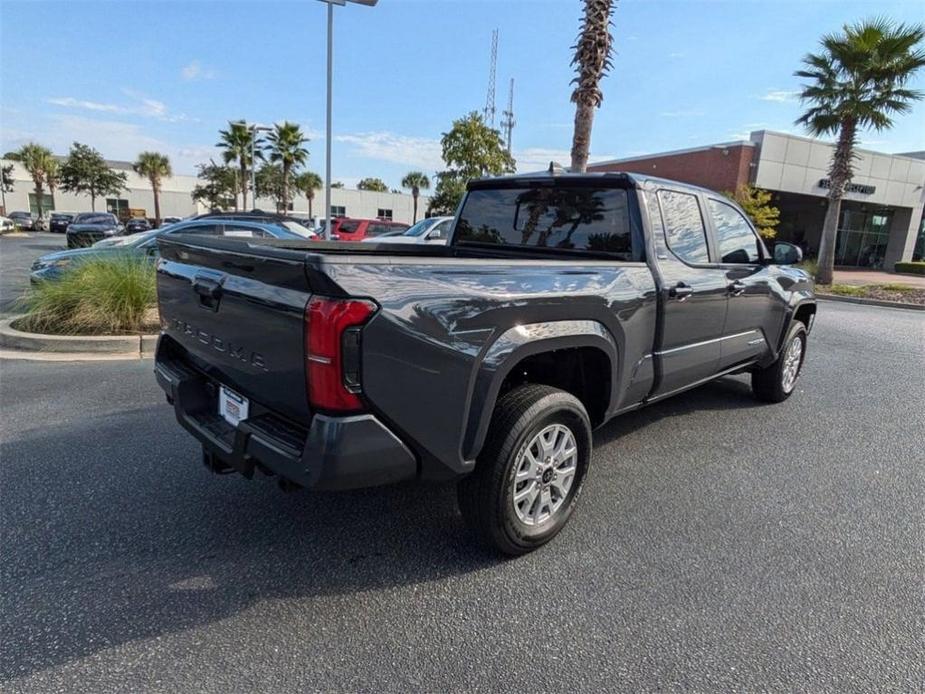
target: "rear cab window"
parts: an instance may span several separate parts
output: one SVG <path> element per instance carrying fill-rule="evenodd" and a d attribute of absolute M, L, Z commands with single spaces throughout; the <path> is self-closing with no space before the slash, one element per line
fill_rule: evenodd
<path fill-rule="evenodd" d="M 629 208 L 630 192 L 622 188 L 594 186 L 543 185 L 532 187 L 508 187 L 493 189 L 473 189 L 468 192 L 456 224 L 455 243 L 486 245 L 527 247 L 607 254 L 624 261 L 642 260 L 644 254 L 642 240 L 633 232 Z"/>

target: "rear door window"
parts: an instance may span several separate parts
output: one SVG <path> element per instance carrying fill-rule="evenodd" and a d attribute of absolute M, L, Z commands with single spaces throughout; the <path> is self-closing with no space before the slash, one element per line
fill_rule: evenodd
<path fill-rule="evenodd" d="M 221 233 L 221 225 L 212 223 L 205 223 L 201 224 L 198 224 L 186 226 L 168 231 L 163 233 L 170 234 L 184 234 L 207 235 L 217 235 Z"/>
<path fill-rule="evenodd" d="M 720 262 L 734 264 L 751 264 L 758 263 L 761 258 L 758 238 L 743 215 L 730 205 L 714 199 L 708 199 L 708 205 L 713 221 L 716 233 L 716 239 L 719 249 Z"/>
<path fill-rule="evenodd" d="M 697 197 L 691 194 L 660 189 L 658 196 L 668 246 L 677 257 L 690 264 L 702 264 L 709 263 L 709 254 L 704 223 Z"/>
<path fill-rule="evenodd" d="M 382 224 L 370 223 L 367 229 L 366 236 L 371 237 L 379 236 L 386 233 L 399 229 L 387 224 Z"/>
<path fill-rule="evenodd" d="M 224 226 L 223 235 L 227 237 L 262 238 L 269 236 L 265 231 L 259 228 L 244 224 L 230 224 L 226 223 Z"/>
<path fill-rule="evenodd" d="M 630 222 L 627 191 L 623 189 L 586 186 L 555 186 L 547 187 L 473 190 L 468 193 L 457 223 L 456 242 L 535 247 L 609 253 L 623 260 L 634 260 L 633 236 Z"/>

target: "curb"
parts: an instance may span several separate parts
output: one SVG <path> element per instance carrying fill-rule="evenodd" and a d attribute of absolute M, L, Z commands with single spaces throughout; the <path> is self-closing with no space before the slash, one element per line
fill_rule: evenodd
<path fill-rule="evenodd" d="M 26 358 L 30 354 L 38 355 L 61 354 L 81 358 L 77 355 L 88 355 L 97 357 L 132 358 L 138 359 L 152 356 L 155 351 L 158 335 L 92 336 L 49 335 L 24 332 L 13 328 L 11 324 L 23 316 L 16 316 L 0 321 L 0 348 L 6 357 L 12 352 L 20 352 L 19 358 Z"/>
<path fill-rule="evenodd" d="M 874 299 L 827 294 L 816 293 L 816 298 L 823 300 L 858 304 L 909 310 L 921 311 L 925 311 L 925 305 L 917 304 L 912 304 Z"/>

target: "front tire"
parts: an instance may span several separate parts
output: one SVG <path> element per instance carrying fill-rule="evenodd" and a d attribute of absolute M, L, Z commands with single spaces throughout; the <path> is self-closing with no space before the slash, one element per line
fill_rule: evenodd
<path fill-rule="evenodd" d="M 754 395 L 760 400 L 772 403 L 782 402 L 791 396 L 794 390 L 802 368 L 806 353 L 807 337 L 805 326 L 802 322 L 794 321 L 789 330 L 777 360 L 765 368 L 757 370 L 752 373 L 752 387 Z"/>
<path fill-rule="evenodd" d="M 590 463 L 591 443 L 591 427 L 588 415 L 582 403 L 570 393 L 545 385 L 524 385 L 514 389 L 500 399 L 494 411 L 487 439 L 473 473 L 458 484 L 458 497 L 460 508 L 467 523 L 482 540 L 502 553 L 514 556 L 528 553 L 550 541 L 564 526 L 574 510 Z"/>

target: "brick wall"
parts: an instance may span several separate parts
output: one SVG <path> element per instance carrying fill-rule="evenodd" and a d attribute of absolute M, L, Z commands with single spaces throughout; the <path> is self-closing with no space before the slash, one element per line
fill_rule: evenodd
<path fill-rule="evenodd" d="M 693 184 L 719 191 L 733 191 L 740 185 L 748 183 L 750 179 L 750 166 L 756 153 L 756 147 L 747 145 L 737 144 L 641 158 L 635 158 L 628 161 L 587 166 L 589 171 L 621 171 L 646 174 Z"/>

